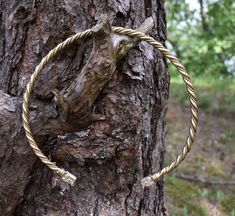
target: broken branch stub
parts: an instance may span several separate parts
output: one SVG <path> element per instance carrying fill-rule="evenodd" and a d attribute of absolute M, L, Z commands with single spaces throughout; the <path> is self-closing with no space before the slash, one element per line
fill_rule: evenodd
<path fill-rule="evenodd" d="M 116 68 L 116 65 L 119 60 L 124 57 L 128 50 L 137 44 L 139 40 L 130 38 L 127 36 L 118 35 L 114 34 L 111 26 L 106 15 L 103 15 L 95 26 L 91 29 L 93 40 L 93 47 L 89 58 L 85 66 L 72 83 L 66 88 L 59 92 L 54 93 L 59 109 L 59 119 L 63 120 L 57 123 L 53 120 L 54 127 L 57 127 L 57 131 L 63 130 L 61 126 L 70 130 L 78 130 L 89 126 L 93 121 L 100 120 L 104 120 L 104 116 L 100 114 L 96 114 L 92 112 L 94 103 L 97 98 L 105 86 L 111 78 Z M 150 32 L 153 27 L 153 20 L 150 16 L 137 30 L 145 33 Z"/>

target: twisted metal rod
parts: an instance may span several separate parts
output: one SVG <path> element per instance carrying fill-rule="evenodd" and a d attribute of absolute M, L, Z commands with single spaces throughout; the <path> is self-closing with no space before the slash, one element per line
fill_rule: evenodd
<path fill-rule="evenodd" d="M 191 118 L 190 123 L 189 133 L 187 137 L 185 145 L 181 152 L 173 162 L 169 165 L 164 168 L 160 171 L 152 175 L 146 177 L 141 180 L 141 183 L 144 188 L 153 185 L 157 181 L 163 176 L 171 171 L 177 167 L 185 158 L 187 154 L 190 150 L 195 137 L 197 127 L 198 117 L 198 112 L 197 101 L 193 85 L 191 79 L 183 65 L 179 62 L 177 58 L 170 53 L 162 44 L 156 41 L 151 37 L 144 34 L 131 29 L 127 29 L 120 27 L 112 27 L 113 31 L 118 34 L 126 35 L 132 37 L 137 38 L 146 42 L 154 47 L 161 52 L 164 56 L 170 60 L 172 64 L 176 67 L 184 80 L 189 97 L 190 104 Z M 39 76 L 42 72 L 47 63 L 51 61 L 63 50 L 70 45 L 74 43 L 79 39 L 84 38 L 92 34 L 91 29 L 89 29 L 83 32 L 78 33 L 59 44 L 44 57 L 41 62 L 36 68 L 34 72 L 31 77 L 26 89 L 24 96 L 22 117 L 23 119 L 23 124 L 28 141 L 35 154 L 39 157 L 41 161 L 57 174 L 61 176 L 63 181 L 73 185 L 76 180 L 75 176 L 61 168 L 57 167 L 55 163 L 51 162 L 43 153 L 38 147 L 33 137 L 30 125 L 29 118 L 30 111 L 29 110 L 30 98 L 32 94 L 35 83 Z"/>

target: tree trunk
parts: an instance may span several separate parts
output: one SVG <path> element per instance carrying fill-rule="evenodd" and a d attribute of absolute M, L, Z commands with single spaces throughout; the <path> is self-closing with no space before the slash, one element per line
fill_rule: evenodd
<path fill-rule="evenodd" d="M 164 140 L 165 118 L 169 87 L 169 81 L 165 59 L 150 46 L 143 42 L 131 49 L 113 68 L 108 81 L 101 85 L 105 86 L 93 97 L 92 107 L 87 105 L 80 111 L 72 116 L 71 112 L 64 117 L 61 113 L 61 107 L 54 102 L 56 92 L 61 92 L 69 98 L 73 94 L 74 104 L 70 103 L 70 110 L 75 108 L 86 97 L 82 98 L 71 90 L 72 84 L 87 67 L 86 63 L 91 52 L 93 43 L 91 37 L 80 41 L 63 52 L 59 57 L 46 67 L 35 88 L 34 94 L 31 105 L 31 118 L 33 132 L 40 147 L 47 156 L 58 165 L 74 174 L 78 178 L 74 186 L 69 186 L 37 159 L 28 144 L 22 127 L 21 110 L 24 90 L 29 79 L 36 66 L 47 53 L 59 43 L 75 33 L 91 28 L 95 25 L 101 14 L 108 14 L 109 21 L 112 26 L 121 26 L 131 28 L 138 28 L 148 16 L 152 16 L 155 25 L 150 34 L 157 40 L 164 43 L 166 36 L 166 26 L 164 4 L 163 0 L 128 0 L 118 1 L 114 0 L 72 1 L 48 1 L 10 0 L 0 2 L 0 138 L 0 215 L 14 215 L 21 216 L 44 215 L 57 216 L 77 215 L 81 216 L 92 215 L 119 215 L 165 215 L 163 192 L 163 180 L 150 188 L 143 190 L 139 182 L 143 177 L 160 170 L 163 164 L 164 156 Z M 92 115 L 92 111 L 102 113 L 106 118 L 101 121 L 87 121 L 81 125 L 73 122 L 77 119 L 81 119 L 86 115 Z M 91 98 L 91 93 L 87 93 L 87 98 Z"/>

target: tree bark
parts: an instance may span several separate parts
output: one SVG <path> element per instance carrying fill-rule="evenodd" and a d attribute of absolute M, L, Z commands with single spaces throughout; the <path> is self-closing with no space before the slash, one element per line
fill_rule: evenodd
<path fill-rule="evenodd" d="M 166 38 L 166 26 L 164 4 L 163 0 L 132 0 L 118 1 L 114 0 L 72 1 L 48 1 L 10 0 L 0 2 L 0 138 L 0 215 L 15 215 L 19 216 L 44 215 L 62 216 L 73 215 L 132 215 L 165 215 L 163 191 L 163 181 L 159 181 L 154 187 L 143 190 L 139 182 L 143 177 L 160 170 L 163 164 L 164 156 L 164 139 L 165 117 L 169 88 L 169 80 L 165 59 L 150 46 L 143 42 L 128 51 L 124 57 L 112 52 L 105 53 L 109 35 L 104 42 L 93 39 L 94 43 L 104 43 L 104 50 L 97 56 L 93 55 L 94 46 L 91 38 L 84 39 L 67 49 L 54 61 L 46 66 L 42 75 L 36 85 L 31 105 L 31 125 L 38 144 L 45 154 L 60 166 L 74 174 L 78 178 L 74 186 L 69 186 L 38 160 L 28 145 L 22 126 L 21 113 L 21 108 L 25 87 L 36 66 L 46 54 L 58 44 L 73 34 L 93 27 L 102 14 L 107 14 L 111 25 L 132 28 L 137 28 L 145 21 L 147 17 L 152 16 L 154 25 L 151 35 L 163 44 Z M 99 62 L 91 66 L 90 54 L 96 61 L 98 57 L 111 60 L 108 79 L 104 81 L 105 73 L 101 74 L 102 84 L 100 89 L 92 93 L 95 89 L 93 84 L 85 92 L 80 81 L 84 74 L 91 73 Z M 106 71 L 102 66 L 98 71 Z M 102 61 L 101 66 L 106 64 Z"/>

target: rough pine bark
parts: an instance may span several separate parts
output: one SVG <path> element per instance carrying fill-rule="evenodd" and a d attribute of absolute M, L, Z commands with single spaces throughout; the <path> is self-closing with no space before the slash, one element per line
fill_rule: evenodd
<path fill-rule="evenodd" d="M 0 0 L 0 215 L 9 216 L 13 215 L 20 216 L 44 215 L 57 216 L 84 216 L 88 215 L 101 216 L 109 215 L 116 216 L 124 215 L 137 216 L 165 215 L 163 188 L 163 181 L 159 181 L 153 187 L 143 190 L 139 182 L 143 177 L 158 171 L 162 168 L 164 157 L 164 140 L 165 118 L 169 88 L 169 79 L 165 60 L 162 55 L 150 46 L 143 42 L 132 48 L 128 52 L 115 66 L 111 78 L 95 99 L 94 105 L 82 111 L 83 116 L 94 112 L 103 114 L 106 119 L 99 121 L 89 121 L 77 127 L 74 121 L 82 116 L 75 115 L 68 125 L 61 127 L 61 108 L 55 102 L 56 92 L 62 92 L 68 96 L 66 92 L 82 71 L 92 51 L 92 38 L 83 39 L 67 49 L 54 61 L 48 65 L 37 83 L 31 105 L 31 118 L 33 132 L 40 147 L 47 156 L 58 165 L 71 172 L 78 178 L 73 187 L 66 184 L 37 159 L 28 144 L 22 126 L 21 109 L 25 87 L 36 66 L 47 53 L 59 43 L 74 34 L 93 27 L 99 19 L 101 14 L 107 14 L 111 25 L 132 28 L 137 28 L 151 15 L 155 24 L 150 35 L 163 44 L 166 38 L 166 26 L 164 4 L 163 0 L 96 0 L 78 1 L 66 0 L 48 1 L 12 0 L 6 1 Z"/>

